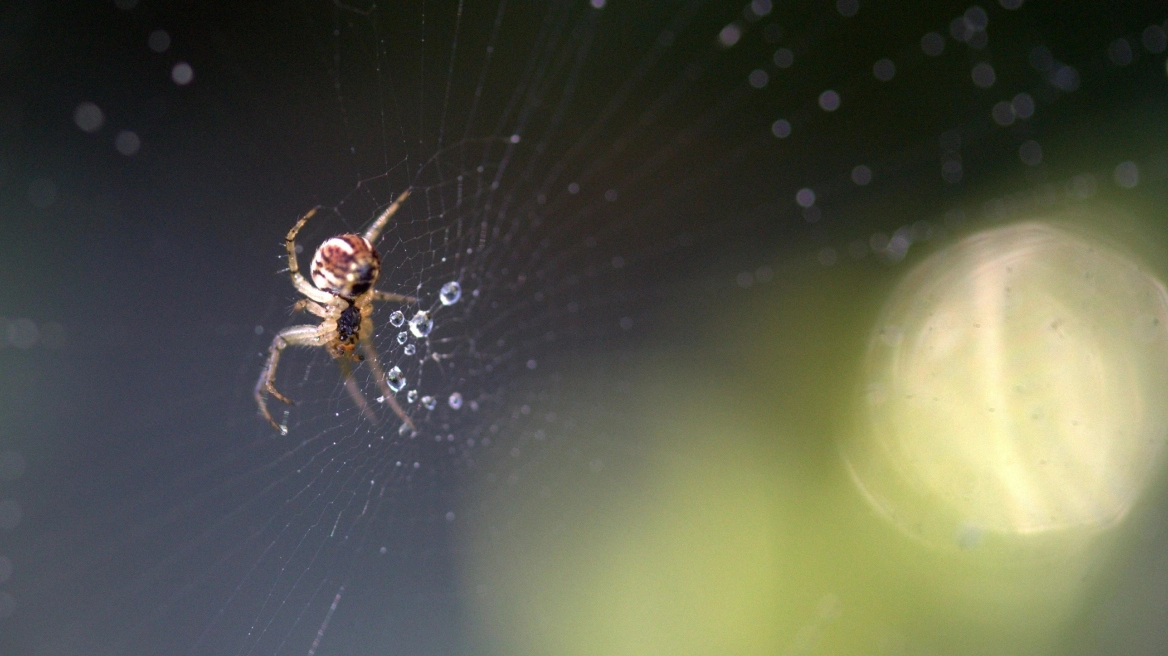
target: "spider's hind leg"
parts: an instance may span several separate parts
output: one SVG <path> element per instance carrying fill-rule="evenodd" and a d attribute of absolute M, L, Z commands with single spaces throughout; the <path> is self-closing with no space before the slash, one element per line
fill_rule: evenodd
<path fill-rule="evenodd" d="M 338 362 L 341 369 L 341 373 L 347 391 L 354 402 L 368 420 L 375 425 L 380 423 L 377 417 L 370 407 L 352 374 L 352 367 L 347 359 L 339 359 Z"/>
<path fill-rule="evenodd" d="M 397 401 L 394 392 L 390 389 L 386 380 L 386 376 L 381 366 L 375 350 L 368 341 L 364 340 L 360 343 L 366 359 L 373 371 L 375 379 L 384 397 L 386 403 L 411 431 L 416 430 L 416 426 Z"/>

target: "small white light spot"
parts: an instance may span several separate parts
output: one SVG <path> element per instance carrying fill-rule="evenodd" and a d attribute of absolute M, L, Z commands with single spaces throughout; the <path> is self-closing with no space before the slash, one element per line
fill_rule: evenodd
<path fill-rule="evenodd" d="M 821 93 L 818 99 L 819 106 L 825 111 L 831 112 L 836 110 L 840 107 L 841 101 L 839 94 L 835 91 L 830 89 Z"/>
<path fill-rule="evenodd" d="M 27 191 L 29 202 L 36 207 L 41 209 L 45 209 L 51 206 L 56 202 L 58 193 L 56 185 L 50 180 L 45 178 L 40 178 L 32 180 Z"/>
<path fill-rule="evenodd" d="M 1031 67 L 1040 72 L 1049 72 L 1054 67 L 1054 60 L 1053 55 L 1047 47 L 1039 45 L 1033 48 L 1028 57 Z"/>
<path fill-rule="evenodd" d="M 126 130 L 119 132 L 115 139 L 115 147 L 118 152 L 126 156 L 131 156 L 137 153 L 141 146 L 141 141 L 137 134 L 132 131 Z"/>
<path fill-rule="evenodd" d="M 1024 92 L 1016 95 L 1011 102 L 1011 106 L 1015 114 L 1018 118 L 1027 119 L 1034 115 L 1035 109 L 1035 102 L 1029 94 Z"/>
<path fill-rule="evenodd" d="M 1021 145 L 1019 149 L 1019 157 L 1027 166 L 1036 166 L 1041 163 L 1043 155 L 1040 144 L 1033 140 L 1028 140 Z"/>
<path fill-rule="evenodd" d="M 790 68 L 793 64 L 794 56 L 793 51 L 787 48 L 781 48 L 776 50 L 773 56 L 773 63 L 779 68 L 783 69 Z"/>
<path fill-rule="evenodd" d="M 880 81 L 885 82 L 892 80 L 895 75 L 895 65 L 892 60 L 885 58 L 877 61 L 873 66 L 873 74 L 876 79 Z"/>
<path fill-rule="evenodd" d="M 771 0 L 752 0 L 750 7 L 753 14 L 759 17 L 763 17 L 770 14 L 773 8 Z"/>
<path fill-rule="evenodd" d="M 1130 189 L 1136 187 L 1139 183 L 1139 168 L 1133 161 L 1124 161 L 1116 166 L 1114 172 L 1114 179 L 1119 186 Z"/>
<path fill-rule="evenodd" d="M 1090 198 L 1094 196 L 1097 190 L 1097 183 L 1094 175 L 1087 173 L 1074 176 L 1071 181 L 1069 193 L 1073 198 L 1082 200 Z"/>
<path fill-rule="evenodd" d="M 787 138 L 791 133 L 791 125 L 786 119 L 778 119 L 772 124 L 771 129 L 773 135 L 778 138 Z"/>
<path fill-rule="evenodd" d="M 932 57 L 940 56 L 943 53 L 945 44 L 943 36 L 936 32 L 930 32 L 923 36 L 921 40 L 921 47 L 925 54 Z"/>
<path fill-rule="evenodd" d="M 940 146 L 946 150 L 957 151 L 961 148 L 961 133 L 956 129 L 946 131 L 941 134 L 938 140 Z"/>
<path fill-rule="evenodd" d="M 446 513 L 445 517 L 446 521 L 450 522 L 454 521 L 455 517 L 455 513 L 452 511 Z M 594 5 L 599 2 L 602 8 L 605 0 L 592 0 Z"/>
<path fill-rule="evenodd" d="M 569 193 L 573 195 L 579 193 L 580 189 L 580 185 L 574 182 L 569 184 L 567 188 Z"/>
<path fill-rule="evenodd" d="M 797 204 L 802 207 L 807 208 L 815 204 L 816 196 L 813 190 L 809 188 L 802 188 L 796 193 L 795 198 Z"/>
<path fill-rule="evenodd" d="M 1077 70 L 1073 67 L 1066 65 L 1060 65 L 1052 74 L 1050 80 L 1051 84 L 1062 91 L 1072 92 L 1078 89 L 1080 84 L 1080 77 Z"/>
<path fill-rule="evenodd" d="M 963 20 L 970 29 L 976 31 L 982 31 L 986 29 L 988 25 L 988 15 L 984 9 L 976 5 L 967 9 L 963 16 Z"/>
<path fill-rule="evenodd" d="M 859 165 L 854 167 L 851 173 L 851 178 L 854 183 L 861 186 L 869 184 L 872 180 L 873 175 L 872 170 L 867 166 L 863 165 Z"/>
<path fill-rule="evenodd" d="M 748 81 L 751 86 L 757 89 L 763 88 L 767 85 L 769 78 L 767 72 L 761 69 L 756 69 L 749 74 Z"/>
<path fill-rule="evenodd" d="M 93 133 L 100 129 L 104 122 L 104 113 L 96 104 L 87 101 L 79 104 L 76 108 L 73 115 L 75 124 L 83 131 L 89 133 Z"/>
<path fill-rule="evenodd" d="M 972 36 L 976 33 L 962 17 L 956 17 L 951 22 L 949 28 L 950 34 L 955 40 L 963 42 L 968 42 Z"/>
<path fill-rule="evenodd" d="M 254 333 L 258 336 L 263 334 L 264 330 L 263 326 L 261 325 L 256 325 L 254 328 Z"/>
<path fill-rule="evenodd" d="M 735 45 L 740 39 L 742 35 L 742 27 L 736 23 L 732 23 L 723 27 L 718 36 L 718 41 L 721 46 L 725 48 L 729 48 Z"/>
<path fill-rule="evenodd" d="M 1124 66 L 1130 64 L 1133 59 L 1133 51 L 1130 43 L 1125 38 L 1119 38 L 1112 41 L 1108 48 L 1108 56 L 1112 63 L 1117 66 Z"/>
<path fill-rule="evenodd" d="M 858 0 L 837 0 L 836 4 L 836 8 L 839 14 L 844 17 L 853 17 L 859 12 L 859 4 Z"/>
<path fill-rule="evenodd" d="M 1144 30 L 1141 37 L 1142 44 L 1147 51 L 1151 53 L 1158 54 L 1164 52 L 1168 44 L 1168 35 L 1162 27 L 1158 25 L 1151 25 Z"/>
<path fill-rule="evenodd" d="M 975 65 L 971 72 L 971 76 L 976 86 L 985 89 L 993 86 L 996 80 L 996 75 L 992 66 L 987 63 L 983 62 Z"/>
<path fill-rule="evenodd" d="M 187 62 L 179 62 L 174 65 L 171 72 L 171 78 L 178 86 L 184 86 L 190 83 L 193 79 L 193 68 Z"/>
<path fill-rule="evenodd" d="M 526 364 L 526 366 L 529 370 L 533 370 L 537 368 L 538 362 L 534 359 L 529 359 Z"/>
<path fill-rule="evenodd" d="M 162 53 L 168 50 L 171 44 L 171 37 L 165 30 L 157 29 L 150 33 L 148 40 L 148 45 L 149 49 L 156 53 Z"/>
<path fill-rule="evenodd" d="M 515 144 L 519 143 L 521 138 L 519 134 L 512 134 L 509 139 L 510 143 Z"/>

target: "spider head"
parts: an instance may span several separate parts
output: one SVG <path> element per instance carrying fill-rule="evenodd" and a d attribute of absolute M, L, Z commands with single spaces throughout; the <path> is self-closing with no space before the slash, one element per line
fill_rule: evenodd
<path fill-rule="evenodd" d="M 375 284 L 379 274 L 380 263 L 378 253 L 366 239 L 356 234 L 345 234 L 325 240 L 317 250 L 312 261 L 310 270 L 313 283 L 319 289 L 347 299 L 353 298 L 367 291 Z"/>

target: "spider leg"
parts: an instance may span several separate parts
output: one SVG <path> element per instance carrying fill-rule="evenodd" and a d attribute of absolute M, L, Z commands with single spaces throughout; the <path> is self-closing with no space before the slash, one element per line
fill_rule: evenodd
<path fill-rule="evenodd" d="M 375 350 L 367 340 L 362 340 L 361 345 L 365 355 L 365 360 L 370 366 L 373 371 L 375 379 L 384 397 L 386 403 L 411 431 L 417 430 L 414 424 L 396 400 L 395 393 L 389 388 L 384 371 L 381 366 Z"/>
<path fill-rule="evenodd" d="M 317 346 L 320 342 L 320 327 L 313 325 L 300 325 L 286 328 L 275 336 L 269 348 L 269 356 L 255 387 L 254 396 L 261 415 L 276 429 L 284 432 L 272 417 L 267 407 L 266 395 L 270 394 L 282 402 L 289 404 L 294 403 L 277 390 L 274 385 L 275 377 L 280 357 L 284 348 L 288 346 Z"/>
<path fill-rule="evenodd" d="M 301 299 L 294 304 L 292 310 L 293 312 L 302 311 L 307 311 L 316 316 L 323 318 L 328 318 L 328 310 L 323 306 L 316 302 L 309 299 Z"/>
<path fill-rule="evenodd" d="M 308 282 L 300 273 L 298 263 L 296 251 L 295 238 L 304 225 L 316 214 L 320 206 L 311 209 L 297 221 L 287 234 L 285 240 L 290 275 L 295 288 L 302 294 L 310 299 L 319 303 L 328 303 L 331 295 L 317 288 Z"/>
<path fill-rule="evenodd" d="M 387 224 L 389 220 L 397 211 L 410 194 L 411 190 L 407 189 L 377 218 L 364 234 L 364 238 L 371 243 L 375 243 L 380 234 Z"/>
<path fill-rule="evenodd" d="M 339 364 L 346 388 L 350 396 L 366 418 L 375 425 L 380 423 L 367 402 L 356 381 L 352 376 L 352 368 L 348 360 L 344 359 L 339 359 Z"/>
<path fill-rule="evenodd" d="M 372 300 L 376 301 L 387 302 L 415 303 L 419 300 L 415 297 L 390 293 L 377 290 L 372 290 Z"/>

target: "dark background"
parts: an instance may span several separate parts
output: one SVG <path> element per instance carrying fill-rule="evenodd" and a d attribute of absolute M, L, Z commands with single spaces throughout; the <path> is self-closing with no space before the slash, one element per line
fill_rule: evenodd
<path fill-rule="evenodd" d="M 281 271 L 281 237 L 296 217 L 317 203 L 336 211 L 308 239 L 360 226 L 407 185 L 420 189 L 384 249 L 389 287 L 433 289 L 455 276 L 483 290 L 483 300 L 460 311 L 453 336 L 489 346 L 465 357 L 464 396 L 483 399 L 484 413 L 459 428 L 477 435 L 517 404 L 528 361 L 652 347 L 676 327 L 659 317 L 697 285 L 712 298 L 737 290 L 737 273 L 847 245 L 922 219 L 956 232 L 998 217 L 983 201 L 1018 198 L 1086 171 L 1097 177 L 1100 196 L 1121 207 L 1152 208 L 1164 198 L 1168 85 L 1163 56 L 1140 46 L 1141 30 L 1167 18 L 1158 3 L 1029 3 L 1015 13 L 989 3 L 991 46 L 977 53 L 947 36 L 964 3 L 862 3 L 859 16 L 845 22 L 828 2 L 780 8 L 762 21 L 744 20 L 740 3 L 614 3 L 599 13 L 583 4 L 510 3 L 495 34 L 498 5 L 468 2 L 459 20 L 452 2 L 379 7 L 367 16 L 330 2 L 212 3 L 144 1 L 126 10 L 112 3 L 17 3 L 0 10 L 0 316 L 32 319 L 42 338 L 29 348 L 0 348 L 0 449 L 18 452 L 25 465 L 16 480 L 0 480 L 0 498 L 19 501 L 21 521 L 0 534 L 0 551 L 15 567 L 3 584 L 16 606 L 0 623 L 0 652 L 16 654 L 305 652 L 340 584 L 360 635 L 403 653 L 480 653 L 463 643 L 460 589 L 444 519 L 474 466 L 429 446 L 394 447 L 428 463 L 420 475 L 393 479 L 378 528 L 354 526 L 352 543 L 305 563 L 291 546 L 305 531 L 284 509 L 298 491 L 326 494 L 292 476 L 331 436 L 354 433 L 352 414 L 336 421 L 337 383 L 323 356 L 291 389 L 307 402 L 297 419 L 311 441 L 291 454 L 257 418 L 250 393 L 271 333 L 287 324 L 293 293 Z M 263 595 L 298 570 L 306 573 L 305 594 L 271 617 L 274 638 L 250 634 Z M 1055 90 L 1028 63 L 1035 44 L 1077 67 L 1083 84 L 1071 94 Z M 1035 119 L 1007 130 L 993 127 L 987 107 L 1026 89 L 1039 104 Z M 456 222 L 490 222 L 487 246 L 464 260 L 452 260 L 471 236 L 444 242 L 436 237 Z M 483 162 L 502 180 L 498 195 L 480 190 L 459 207 L 455 179 Z M 940 134 L 959 129 L 965 178 L 959 185 L 942 181 Z M 1141 161 L 1142 187 L 1125 196 L 1108 178 L 1116 162 Z M 103 108 L 105 124 L 92 135 L 77 128 L 72 113 L 85 100 Z M 792 198 L 801 187 L 815 187 L 824 217 L 809 224 Z M 989 58 L 998 75 L 993 94 L 969 84 L 969 66 Z M 934 30 L 947 35 L 946 55 L 930 60 L 919 48 L 920 34 Z M 1018 161 L 1018 144 L 1033 137 L 1043 144 L 1044 164 L 1029 168 Z M 1108 60 L 1107 45 L 1121 36 L 1133 43 L 1136 59 L 1125 67 Z M 873 82 L 870 63 L 884 56 L 897 61 L 895 85 Z M 717 46 L 718 30 L 737 19 L 747 32 L 733 49 Z M 852 165 L 871 165 L 878 183 L 862 191 L 847 181 Z M 845 105 L 830 116 L 813 99 L 826 87 L 840 90 Z M 140 136 L 141 149 L 126 157 L 113 144 L 124 128 Z M 798 66 L 783 72 L 768 61 L 779 46 L 794 50 Z M 796 136 L 778 142 L 768 127 L 778 115 L 790 118 Z M 169 74 L 179 60 L 192 64 L 194 81 L 178 87 Z M 536 304 L 515 271 L 531 272 L 548 304 Z M 160 54 L 146 47 L 153 30 L 166 29 L 172 45 Z M 768 70 L 772 83 L 758 91 L 745 83 L 753 68 Z M 374 532 L 390 547 L 389 559 L 370 560 Z M 869 253 L 874 275 L 887 276 L 888 266 Z M 518 129 L 524 137 L 512 154 L 506 138 Z M 768 40 L 764 27 L 781 23 L 782 37 Z M 663 28 L 675 37 L 655 55 Z M 497 46 L 488 68 L 481 55 L 491 42 Z M 571 180 L 581 180 L 584 194 L 564 191 Z M 314 391 L 332 397 L 313 406 Z"/>

